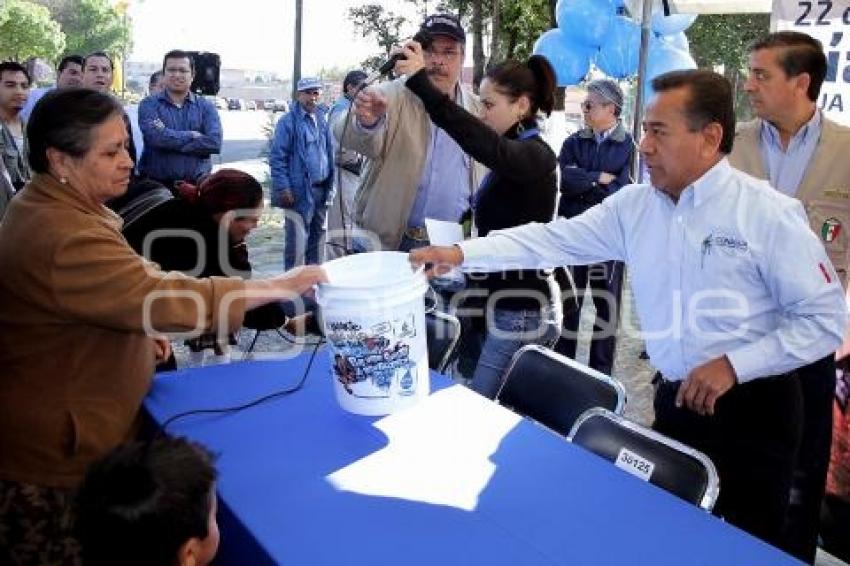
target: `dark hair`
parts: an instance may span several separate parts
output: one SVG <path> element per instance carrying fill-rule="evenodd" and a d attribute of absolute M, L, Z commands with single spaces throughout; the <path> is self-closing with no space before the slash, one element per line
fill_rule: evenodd
<path fill-rule="evenodd" d="M 191 54 L 187 52 L 180 50 L 172 50 L 165 54 L 163 58 L 162 70 L 165 71 L 166 63 L 168 59 L 188 59 L 191 71 L 194 73 L 194 60 Z"/>
<path fill-rule="evenodd" d="M 69 55 L 62 58 L 57 68 L 59 74 L 61 74 L 69 64 L 76 64 L 83 68 L 84 64 L 84 60 L 82 56 L 78 55 Z"/>
<path fill-rule="evenodd" d="M 552 113 L 555 101 L 554 97 L 556 84 L 554 71 L 547 59 L 540 55 L 532 55 L 525 64 L 514 60 L 507 60 L 489 68 L 485 73 L 485 77 L 494 82 L 499 90 L 514 100 L 524 94 L 528 96 L 531 102 L 531 112 L 532 116 L 542 111 L 547 117 Z"/>
<path fill-rule="evenodd" d="M 29 147 L 29 164 L 34 171 L 44 173 L 48 171 L 47 149 L 52 148 L 77 158 L 84 156 L 91 148 L 92 138 L 91 133 L 94 128 L 101 125 L 114 115 L 123 116 L 123 109 L 117 99 L 106 94 L 83 88 L 52 89 L 41 98 L 35 106 L 28 122 L 26 131 Z"/>
<path fill-rule="evenodd" d="M 240 170 L 224 168 L 203 179 L 197 187 L 187 183 L 182 183 L 179 188 L 179 193 L 182 198 L 201 207 L 204 211 L 210 215 L 227 212 L 232 210 L 257 208 L 262 202 L 263 196 L 261 184 L 251 175 Z"/>
<path fill-rule="evenodd" d="M 351 70 L 345 77 L 343 81 L 342 90 L 343 94 L 345 95 L 349 86 L 355 86 L 360 84 L 367 78 L 367 74 L 361 70 Z"/>
<path fill-rule="evenodd" d="M 665 73 L 654 78 L 651 83 L 654 91 L 658 93 L 681 88 L 688 88 L 688 97 L 685 109 L 685 115 L 690 131 L 697 131 L 711 123 L 718 123 L 722 129 L 722 136 L 719 151 L 727 155 L 732 151 L 735 128 L 735 118 L 731 83 L 724 77 L 714 72 L 701 69 L 682 70 Z"/>
<path fill-rule="evenodd" d="M 146 565 L 173 564 L 182 545 L 192 538 L 206 538 L 216 472 L 211 453 L 201 445 L 184 439 L 163 436 L 149 443 L 136 442 L 119 446 L 89 468 L 76 498 L 76 519 L 75 530 L 81 544 L 85 564 L 98 566 L 111 564 Z"/>
<path fill-rule="evenodd" d="M 155 83 L 159 81 L 163 74 L 163 70 L 158 70 L 156 71 L 150 75 L 149 82 L 149 89 L 154 86 Z"/>
<path fill-rule="evenodd" d="M 95 51 L 85 56 L 83 63 L 84 69 L 89 59 L 95 57 L 99 57 L 107 59 L 110 65 L 110 69 L 114 71 L 114 63 L 111 57 L 106 53 L 102 51 Z"/>
<path fill-rule="evenodd" d="M 811 80 L 806 94 L 811 101 L 817 101 L 827 70 L 827 60 L 820 41 L 804 33 L 792 31 L 782 31 L 780 32 L 772 33 L 752 43 L 747 50 L 751 53 L 763 49 L 779 48 L 778 62 L 788 78 L 795 77 L 802 73 L 807 73 Z"/>
<path fill-rule="evenodd" d="M 24 74 L 29 84 L 32 82 L 30 73 L 27 70 L 25 66 L 17 62 L 13 61 L 5 61 L 0 63 L 0 78 L 4 72 L 20 72 Z"/>

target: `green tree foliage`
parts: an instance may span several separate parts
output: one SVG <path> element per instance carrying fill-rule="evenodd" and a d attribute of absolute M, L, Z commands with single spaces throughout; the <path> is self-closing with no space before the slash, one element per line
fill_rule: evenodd
<path fill-rule="evenodd" d="M 22 61 L 32 56 L 39 57 L 51 61 L 55 61 L 65 46 L 66 39 L 57 22 L 52 19 L 48 10 L 42 6 L 23 0 L 7 0 L 0 9 L 0 59 L 10 59 Z"/>
<path fill-rule="evenodd" d="M 514 58 L 522 60 L 531 55 L 534 43 L 542 33 L 555 26 L 551 13 L 554 5 L 554 0 L 501 0 L 501 23 L 499 32 L 501 51 L 506 58 Z"/>
<path fill-rule="evenodd" d="M 107 0 L 37 0 L 38 3 L 47 7 L 66 35 L 65 53 L 85 55 L 94 51 L 103 51 L 114 57 L 119 56 L 131 49 L 132 31 L 130 20 L 124 16 Z"/>
<path fill-rule="evenodd" d="M 402 29 L 407 23 L 407 19 L 389 10 L 378 4 L 367 4 L 349 9 L 349 18 L 353 24 L 356 31 L 361 33 L 366 37 L 373 37 L 383 52 L 383 60 L 388 56 L 392 48 L 399 43 L 402 38 Z M 370 69 L 374 69 L 376 60 L 380 64 L 381 57 L 376 55 L 363 62 L 363 66 Z"/>
<path fill-rule="evenodd" d="M 702 68 L 715 68 L 722 65 L 724 74 L 732 83 L 735 90 L 736 100 L 736 112 L 740 120 L 750 118 L 750 111 L 743 88 L 743 83 L 746 76 L 747 58 L 747 48 L 750 43 L 769 32 L 770 14 L 731 14 L 729 15 L 701 15 L 686 32 L 690 45 L 690 51 L 698 66 Z"/>

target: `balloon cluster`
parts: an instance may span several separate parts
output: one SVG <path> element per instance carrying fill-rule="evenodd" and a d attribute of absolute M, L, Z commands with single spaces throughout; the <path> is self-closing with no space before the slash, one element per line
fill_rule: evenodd
<path fill-rule="evenodd" d="M 544 32 L 534 45 L 534 53 L 544 55 L 556 70 L 558 86 L 567 86 L 579 83 L 587 74 L 592 62 L 600 70 L 614 79 L 624 79 L 637 74 L 640 48 L 640 23 L 622 14 L 626 11 L 640 17 L 642 0 L 627 0 L 625 7 L 620 0 L 558 0 L 556 7 L 557 28 Z M 655 76 L 672 70 L 696 68 L 684 31 L 693 24 L 697 16 L 686 14 L 664 15 L 660 0 L 643 0 L 653 2 L 651 24 L 652 34 L 649 45 L 647 69 L 647 84 Z"/>

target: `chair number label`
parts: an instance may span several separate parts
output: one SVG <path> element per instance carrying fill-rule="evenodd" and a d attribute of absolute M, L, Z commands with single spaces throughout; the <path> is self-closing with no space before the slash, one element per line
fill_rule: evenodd
<path fill-rule="evenodd" d="M 635 476 L 645 481 L 649 481 L 655 466 L 652 462 L 626 448 L 621 448 L 615 463 L 616 466 Z"/>

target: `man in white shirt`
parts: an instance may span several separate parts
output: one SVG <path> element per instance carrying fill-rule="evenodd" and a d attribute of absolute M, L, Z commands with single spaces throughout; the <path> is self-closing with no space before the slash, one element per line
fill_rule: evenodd
<path fill-rule="evenodd" d="M 84 61 L 83 57 L 78 55 L 69 55 L 62 58 L 57 68 L 56 87 L 32 88 L 26 103 L 20 114 L 27 121 L 36 103 L 48 92 L 56 88 L 69 88 L 82 86 L 83 69 Z"/>
<path fill-rule="evenodd" d="M 541 224 L 531 224 L 445 248 L 428 248 L 410 253 L 413 263 L 434 263 L 436 273 L 458 264 L 471 271 L 536 268 L 614 260 L 625 261 L 631 273 L 636 305 L 651 361 L 659 371 L 655 402 L 655 429 L 707 453 L 718 467 L 722 488 L 714 511 L 733 524 L 781 548 L 781 532 L 800 435 L 801 398 L 798 381 L 787 375 L 797 368 L 834 350 L 842 340 L 847 312 L 842 287 L 821 243 L 809 228 L 801 204 L 729 166 L 725 157 L 732 149 L 734 118 L 731 86 L 725 78 L 710 71 L 694 70 L 663 74 L 652 81 L 655 94 L 647 109 L 640 149 L 649 168 L 651 185 L 629 185 L 578 217 Z"/>

